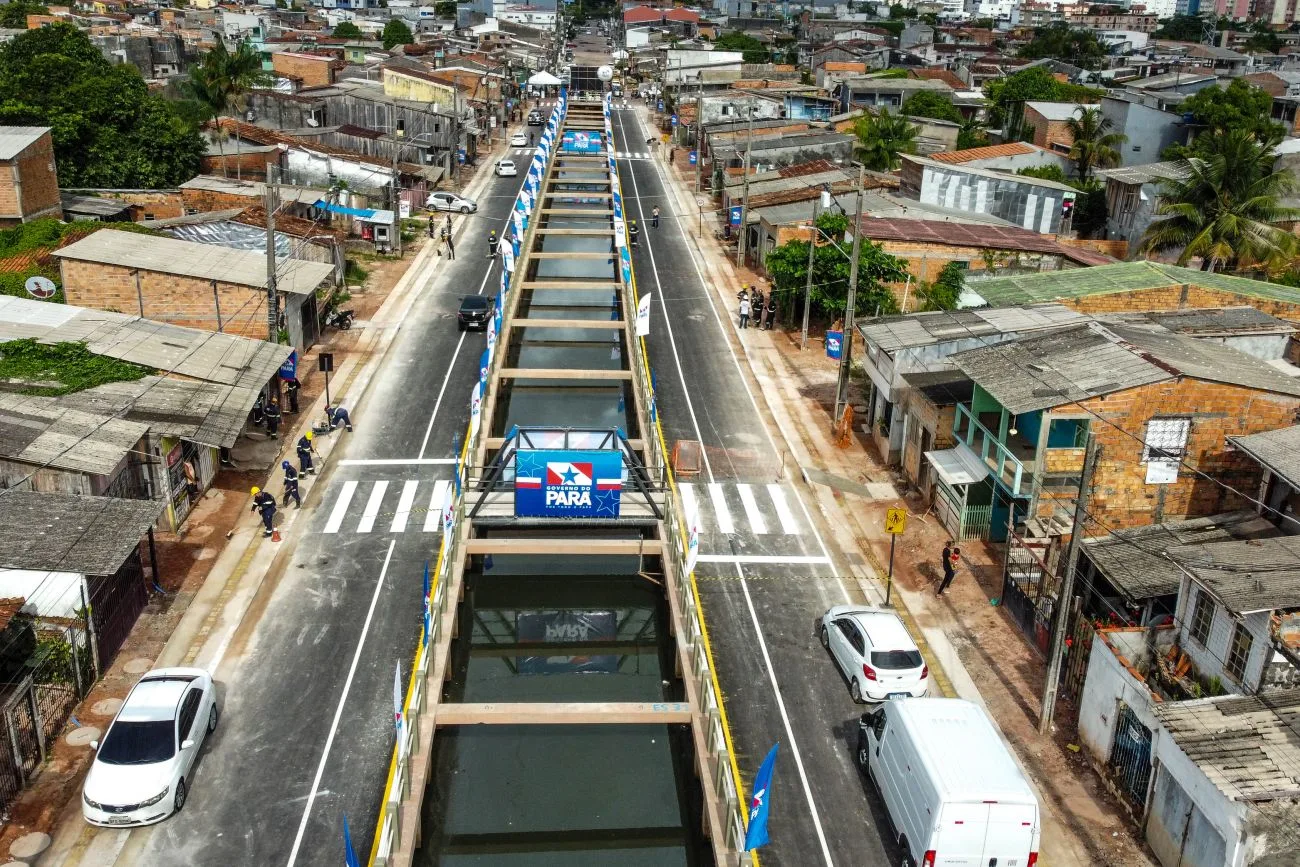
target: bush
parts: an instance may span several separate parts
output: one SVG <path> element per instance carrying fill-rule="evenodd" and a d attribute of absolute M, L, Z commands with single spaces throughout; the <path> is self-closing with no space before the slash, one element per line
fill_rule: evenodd
<path fill-rule="evenodd" d="M 17 380 L 28 384 L 18 389 L 23 394 L 53 396 L 71 393 L 111 382 L 134 381 L 155 372 L 149 368 L 123 361 L 93 354 L 82 342 L 64 342 L 51 345 L 41 344 L 32 338 L 9 341 L 0 347 L 0 380 Z M 43 382 L 47 385 L 29 384 Z"/>

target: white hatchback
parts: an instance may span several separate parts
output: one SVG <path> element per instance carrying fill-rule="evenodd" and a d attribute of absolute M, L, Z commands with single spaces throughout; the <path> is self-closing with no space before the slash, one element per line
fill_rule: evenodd
<path fill-rule="evenodd" d="M 513 135 L 510 140 L 510 146 L 515 147 L 527 147 L 529 144 L 529 137 L 524 133 L 520 132 Z"/>
<path fill-rule="evenodd" d="M 91 742 L 96 754 L 83 788 L 83 816 L 89 824 L 110 827 L 126 827 L 153 824 L 182 809 L 187 798 L 189 780 L 203 741 L 217 727 L 218 713 L 212 679 L 207 671 L 195 668 L 163 668 L 146 673 L 128 695 L 102 742 Z"/>
<path fill-rule="evenodd" d="M 919 650 L 897 614 L 886 609 L 843 605 L 833 607 L 821 618 L 818 631 L 821 644 L 829 650 L 850 685 L 850 692 L 855 702 L 878 701 L 903 697 L 920 697 L 926 695 L 928 688 L 928 668 Z"/>
<path fill-rule="evenodd" d="M 514 162 L 508 159 L 504 159 L 497 162 L 495 168 L 495 174 L 499 177 L 512 177 L 517 176 L 517 168 Z"/>

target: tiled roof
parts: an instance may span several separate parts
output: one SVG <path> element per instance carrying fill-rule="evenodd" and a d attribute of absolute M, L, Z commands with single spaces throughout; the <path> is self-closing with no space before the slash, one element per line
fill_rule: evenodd
<path fill-rule="evenodd" d="M 962 224 L 943 221 L 899 219 L 883 219 L 864 217 L 861 224 L 865 237 L 878 241 L 895 241 L 1000 250 L 1014 250 L 1056 255 L 1083 265 L 1105 265 L 1114 262 L 1110 257 L 1085 249 L 1065 245 L 1034 231 L 1018 228 L 976 224 Z"/>
<path fill-rule="evenodd" d="M 1038 150 L 1035 146 L 1022 142 L 1010 142 L 1002 144 L 930 154 L 929 159 L 938 162 L 950 164 L 959 164 L 988 159 L 1031 154 Z"/>
<path fill-rule="evenodd" d="M 925 80 L 935 80 L 944 82 L 955 90 L 968 90 L 970 86 L 950 71 L 945 69 L 913 69 L 910 73 L 914 78 Z"/>
<path fill-rule="evenodd" d="M 1246 436 L 1233 436 L 1227 437 L 1232 444 L 1281 477 L 1293 486 L 1300 486 L 1300 426 L 1293 426 L 1272 431 L 1257 433 Z"/>

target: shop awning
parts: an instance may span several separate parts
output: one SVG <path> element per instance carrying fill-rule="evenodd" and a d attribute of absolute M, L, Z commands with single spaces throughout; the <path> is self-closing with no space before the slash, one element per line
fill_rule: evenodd
<path fill-rule="evenodd" d="M 955 448 L 925 452 L 923 457 L 933 465 L 941 480 L 950 485 L 966 485 L 978 483 L 990 474 L 990 469 L 976 453 L 963 443 L 959 442 Z"/>
<path fill-rule="evenodd" d="M 562 83 L 560 79 L 554 75 L 544 70 L 542 70 L 528 78 L 527 83 L 536 86 L 556 86 Z"/>

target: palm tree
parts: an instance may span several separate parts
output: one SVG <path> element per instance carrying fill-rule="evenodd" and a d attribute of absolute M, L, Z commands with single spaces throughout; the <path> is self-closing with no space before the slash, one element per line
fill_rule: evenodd
<path fill-rule="evenodd" d="M 1127 135 L 1113 131 L 1113 122 L 1103 115 L 1099 107 L 1082 108 L 1076 116 L 1068 119 L 1066 125 L 1073 139 L 1069 155 L 1075 162 L 1079 178 L 1086 181 L 1094 167 L 1107 168 L 1120 164 L 1119 146 L 1127 140 Z"/>
<path fill-rule="evenodd" d="M 241 42 L 233 53 L 228 50 L 223 42 L 218 40 L 216 46 L 204 56 L 202 63 L 192 68 L 188 87 L 190 94 L 209 111 L 216 127 L 217 145 L 222 156 L 223 174 L 225 173 L 224 150 L 219 122 L 221 116 L 230 111 L 242 112 L 247 92 L 253 88 L 272 84 L 273 77 L 263 69 L 260 54 L 247 42 Z"/>
<path fill-rule="evenodd" d="M 1203 155 L 1179 160 L 1180 177 L 1163 181 L 1164 193 L 1155 213 L 1165 218 L 1150 224 L 1141 242 L 1143 252 L 1181 250 L 1176 263 L 1186 265 L 1193 257 L 1200 257 L 1202 270 L 1280 262 L 1296 252 L 1298 238 L 1276 223 L 1300 220 L 1300 210 L 1280 204 L 1281 198 L 1297 190 L 1294 176 L 1288 171 L 1274 171 L 1276 134 L 1259 141 L 1246 130 L 1202 134 L 1209 137 Z"/>
<path fill-rule="evenodd" d="M 916 136 L 919 129 L 903 117 L 890 114 L 887 109 L 882 107 L 877 115 L 866 114 L 857 120 L 854 129 L 859 141 L 854 153 L 867 169 L 878 171 L 891 171 L 897 169 L 901 163 L 900 154 L 912 154 L 916 152 Z"/>

